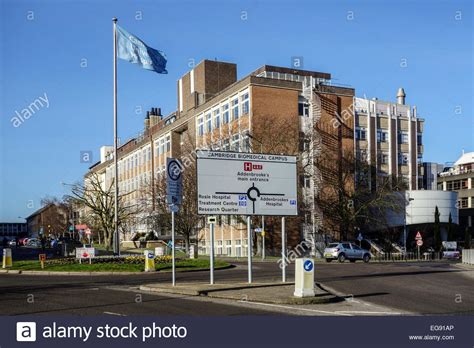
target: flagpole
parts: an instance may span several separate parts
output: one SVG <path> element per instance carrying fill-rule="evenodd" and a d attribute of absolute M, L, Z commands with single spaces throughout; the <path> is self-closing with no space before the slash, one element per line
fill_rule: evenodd
<path fill-rule="evenodd" d="M 113 17 L 113 37 L 114 43 L 113 47 L 114 55 L 113 63 L 114 83 L 114 185 L 115 189 L 114 200 L 114 254 L 120 257 L 120 246 L 118 224 L 118 162 L 117 153 L 118 148 L 117 127 L 117 31 L 116 33 L 117 18 Z"/>

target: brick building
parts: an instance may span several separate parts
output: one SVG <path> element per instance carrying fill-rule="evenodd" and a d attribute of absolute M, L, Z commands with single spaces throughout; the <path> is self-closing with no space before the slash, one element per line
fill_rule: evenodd
<path fill-rule="evenodd" d="M 347 159 L 352 160 L 364 151 L 367 159 L 379 166 L 372 180 L 376 186 L 376 177 L 392 174 L 403 175 L 411 188 L 416 188 L 419 174 L 418 163 L 422 153 L 421 136 L 423 121 L 410 106 L 405 105 L 404 91 L 400 90 L 397 103 L 355 98 L 354 89 L 331 84 L 331 74 L 265 65 L 237 81 L 237 65 L 230 63 L 204 60 L 177 81 L 177 110 L 166 116 L 161 115 L 161 108 L 151 108 L 145 119 L 143 132 L 121 145 L 118 151 L 119 191 L 129 205 L 140 205 L 140 193 L 143 187 L 152 186 L 164 171 L 167 157 L 183 157 L 191 150 L 183 145 L 191 142 L 191 149 L 208 148 L 225 151 L 258 152 L 297 154 L 299 158 L 299 175 L 300 215 L 293 220 L 294 227 L 289 229 L 288 238 L 290 247 L 311 236 L 316 243 L 323 240 L 322 231 L 337 237 L 337 230 L 325 231 L 323 215 L 313 201 L 325 182 L 336 181 L 342 173 L 337 164 Z M 229 216 L 219 218 L 215 238 L 216 253 L 234 256 L 245 256 L 247 243 L 244 219 Z M 98 173 L 105 185 L 111 185 L 113 177 L 113 147 L 102 147 L 100 161 L 91 167 L 88 175 Z M 280 229 L 278 222 L 269 217 L 265 220 L 267 244 L 276 254 L 280 246 Z M 195 226 L 201 253 L 209 253 L 209 232 L 206 226 Z M 150 232 L 143 215 L 130 228 L 129 238 L 137 232 Z M 169 231 L 155 231 L 165 239 L 169 236 Z M 354 180 L 349 180 L 350 189 L 354 189 Z"/>

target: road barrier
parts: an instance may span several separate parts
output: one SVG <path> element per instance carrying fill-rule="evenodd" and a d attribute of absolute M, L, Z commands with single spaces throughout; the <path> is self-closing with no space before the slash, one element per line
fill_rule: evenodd
<path fill-rule="evenodd" d="M 3 251 L 3 257 L 2 264 L 2 268 L 7 268 L 12 267 L 12 250 L 9 248 L 4 248 Z"/>
<path fill-rule="evenodd" d="M 463 249 L 462 252 L 462 262 L 468 264 L 474 265 L 474 249 Z"/>

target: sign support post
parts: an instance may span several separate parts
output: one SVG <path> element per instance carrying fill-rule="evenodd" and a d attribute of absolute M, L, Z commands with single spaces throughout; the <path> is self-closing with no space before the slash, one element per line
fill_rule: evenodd
<path fill-rule="evenodd" d="M 210 251 L 210 284 L 213 285 L 214 283 L 214 225 L 215 225 L 212 221 L 210 224 L 210 244 L 211 242 Z"/>
<path fill-rule="evenodd" d="M 282 242 L 281 240 L 282 246 L 282 282 L 285 283 L 286 281 L 286 240 L 285 221 L 285 217 L 282 217 L 281 224 L 281 234 Z"/>
<path fill-rule="evenodd" d="M 172 226 L 171 227 L 171 237 L 172 269 L 172 286 L 176 286 L 176 275 L 175 252 L 175 213 L 179 211 L 179 206 L 182 201 L 182 176 L 183 168 L 181 162 L 177 159 L 168 157 L 167 160 L 166 170 L 167 180 L 167 202 L 169 206 L 171 213 Z"/>
<path fill-rule="evenodd" d="M 172 209 L 171 215 L 172 213 L 172 286 L 174 286 L 176 285 L 176 281 L 175 277 L 176 273 L 175 260 L 175 213 Z"/>
<path fill-rule="evenodd" d="M 248 248 L 247 252 L 248 254 L 248 283 L 252 283 L 252 244 L 251 225 L 251 217 L 249 214 L 247 217 L 247 244 Z"/>
<path fill-rule="evenodd" d="M 262 218 L 262 233 L 261 231 L 262 239 L 262 261 L 266 260 L 265 259 L 265 220 L 263 215 Z"/>

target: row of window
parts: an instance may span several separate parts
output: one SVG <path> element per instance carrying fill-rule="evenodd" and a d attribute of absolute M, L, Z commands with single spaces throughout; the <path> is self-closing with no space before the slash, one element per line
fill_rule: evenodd
<path fill-rule="evenodd" d="M 458 200 L 458 207 L 461 208 L 469 208 L 469 197 L 463 197 Z M 471 205 L 472 205 L 474 201 L 474 197 L 470 197 L 471 199 Z"/>
<path fill-rule="evenodd" d="M 198 116 L 196 120 L 197 130 L 197 134 L 201 136 L 207 133 L 211 133 L 213 129 L 219 129 L 222 124 L 227 124 L 232 121 L 238 119 L 241 115 L 245 115 L 249 113 L 250 104 L 249 103 L 249 92 L 245 92 L 238 96 L 232 97 L 229 102 L 220 105 L 205 112 L 204 115 Z"/>
<path fill-rule="evenodd" d="M 146 172 L 129 179 L 119 182 L 119 188 L 120 192 L 124 194 L 140 189 L 140 188 L 150 184 L 151 180 L 151 172 Z"/>
<path fill-rule="evenodd" d="M 137 151 L 133 154 L 123 159 L 119 160 L 118 167 L 119 175 L 123 175 L 127 171 L 132 170 L 139 167 L 143 165 L 151 160 L 151 147 L 147 146 Z"/>
<path fill-rule="evenodd" d="M 234 244 L 236 246 L 242 246 L 241 240 L 239 239 L 237 239 L 233 241 L 234 243 L 232 243 L 232 240 L 225 240 L 225 246 L 232 246 L 232 244 Z M 210 241 L 201 240 L 199 243 L 199 246 L 202 247 L 210 247 L 211 245 Z M 222 247 L 223 245 L 223 241 L 221 240 L 217 240 L 215 244 L 215 247 Z M 243 239 L 243 245 L 247 245 L 247 239 Z"/>
<path fill-rule="evenodd" d="M 220 139 L 209 146 L 212 149 L 218 151 L 246 152 L 251 152 L 250 143 L 249 131 L 245 130 L 242 134 L 238 133 L 231 136 L 230 138 Z"/>
<path fill-rule="evenodd" d="M 446 184 L 447 190 L 452 191 L 450 190 L 455 190 L 468 189 L 468 179 L 466 178 L 467 179 L 455 180 L 451 181 L 447 181 Z"/>
<path fill-rule="evenodd" d="M 409 154 L 407 153 L 398 153 L 398 164 L 401 165 L 405 165 L 409 164 Z M 389 159 L 390 157 L 388 153 L 383 153 L 383 152 L 377 154 L 378 158 L 378 163 L 383 164 L 389 164 Z M 361 161 L 365 161 L 368 159 L 367 152 L 366 150 L 357 150 L 356 152 L 356 156 L 357 160 Z"/>
<path fill-rule="evenodd" d="M 356 140 L 367 140 L 367 129 L 363 127 L 356 127 L 355 132 L 355 136 Z M 389 142 L 389 132 L 385 130 L 377 130 L 377 142 L 382 143 Z M 399 144 L 409 144 L 409 133 L 404 131 L 399 131 L 398 134 L 398 139 L 397 139 Z M 418 145 L 422 145 L 422 135 L 418 133 L 417 138 Z"/>

